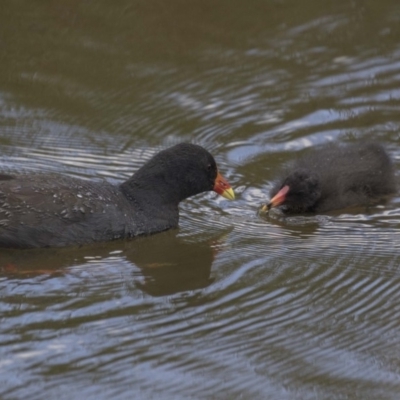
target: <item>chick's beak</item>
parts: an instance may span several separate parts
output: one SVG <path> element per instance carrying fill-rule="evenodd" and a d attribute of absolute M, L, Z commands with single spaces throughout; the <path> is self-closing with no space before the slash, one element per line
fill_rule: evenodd
<path fill-rule="evenodd" d="M 214 182 L 214 185 L 213 190 L 217 193 L 225 198 L 230 200 L 234 200 L 235 199 L 235 195 L 233 190 L 227 180 L 218 172 L 217 176 Z"/>
<path fill-rule="evenodd" d="M 269 203 L 262 206 L 261 211 L 265 212 L 269 211 L 272 207 L 276 207 L 283 203 L 285 200 L 286 196 L 289 191 L 289 186 L 285 184 L 278 192 L 270 201 Z"/>

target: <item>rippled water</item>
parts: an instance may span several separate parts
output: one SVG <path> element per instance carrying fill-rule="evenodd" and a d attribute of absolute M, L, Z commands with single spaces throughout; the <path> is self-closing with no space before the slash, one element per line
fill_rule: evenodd
<path fill-rule="evenodd" d="M 0 77 L 0 167 L 2 171 L 54 171 L 87 179 L 105 178 L 118 184 L 158 150 L 181 141 L 199 142 L 213 153 L 221 171 L 234 186 L 238 200 L 232 203 L 211 193 L 190 198 L 181 205 L 180 229 L 145 238 L 74 248 L 0 252 L 0 394 L 2 398 L 170 399 L 205 398 L 228 399 L 399 399 L 400 384 L 400 197 L 370 209 L 343 210 L 324 215 L 300 217 L 259 216 L 256 209 L 266 200 L 279 166 L 323 143 L 377 139 L 388 149 L 398 169 L 400 165 L 400 44 L 400 7 L 397 1 L 234 1 L 210 2 L 156 1 L 37 2 L 21 0 L 4 4 L 0 17 L 1 54 Z"/>

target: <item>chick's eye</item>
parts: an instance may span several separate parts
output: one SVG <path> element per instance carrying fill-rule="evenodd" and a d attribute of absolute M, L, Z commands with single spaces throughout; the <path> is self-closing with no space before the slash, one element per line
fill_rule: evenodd
<path fill-rule="evenodd" d="M 207 166 L 207 171 L 211 171 L 212 170 L 212 166 L 213 165 L 209 164 Z"/>

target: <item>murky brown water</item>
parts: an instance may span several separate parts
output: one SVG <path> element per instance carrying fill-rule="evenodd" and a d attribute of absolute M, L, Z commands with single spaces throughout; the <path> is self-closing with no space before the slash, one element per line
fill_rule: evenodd
<path fill-rule="evenodd" d="M 142 239 L 69 249 L 30 251 L 0 250 L 0 397 L 6 399 L 26 398 L 145 399 L 399 399 L 400 386 L 400 197 L 373 209 L 300 218 L 259 218 L 255 210 L 265 201 L 278 167 L 314 145 L 335 141 L 376 139 L 384 144 L 400 167 L 400 3 L 396 0 L 366 1 L 179 1 L 43 1 L 21 0 L 2 3 L 0 15 L 0 170 L 50 170 L 91 179 L 103 177 L 119 183 L 155 152 L 179 141 L 194 141 L 209 149 L 236 190 L 238 200 L 232 203 L 208 193 L 182 203 L 180 229 Z"/>

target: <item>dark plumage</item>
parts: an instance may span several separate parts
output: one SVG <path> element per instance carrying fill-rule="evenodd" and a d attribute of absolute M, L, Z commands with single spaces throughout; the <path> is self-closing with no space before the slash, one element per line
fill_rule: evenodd
<path fill-rule="evenodd" d="M 24 248 L 77 245 L 150 234 L 177 227 L 179 218 L 178 205 L 180 201 L 202 192 L 213 190 L 227 198 L 233 199 L 234 195 L 230 185 L 218 172 L 214 157 L 204 149 L 197 145 L 182 143 L 160 152 L 145 164 L 129 179 L 118 186 L 102 181 L 93 182 L 56 174 L 40 174 L 0 175 L 0 247 L 11 247 Z"/>
<path fill-rule="evenodd" d="M 384 149 L 380 144 L 368 142 L 344 145 L 329 144 L 297 160 L 287 168 L 281 178 L 276 182 L 270 193 L 271 198 L 270 203 L 262 207 L 263 212 L 277 206 L 287 213 L 323 212 L 354 206 L 366 206 L 376 203 L 395 192 L 396 188 L 393 164 Z"/>

